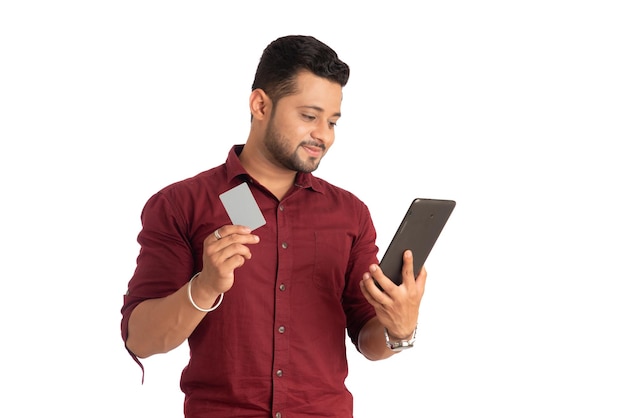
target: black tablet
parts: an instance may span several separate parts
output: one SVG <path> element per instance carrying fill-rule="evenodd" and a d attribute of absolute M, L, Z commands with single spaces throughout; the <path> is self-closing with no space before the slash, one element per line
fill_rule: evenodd
<path fill-rule="evenodd" d="M 417 198 L 413 200 L 395 234 L 380 263 L 383 273 L 391 280 L 399 286 L 402 282 L 401 272 L 403 263 L 403 252 L 409 248 L 413 254 L 415 276 L 420 271 L 456 205 L 455 201 L 449 200 Z"/>

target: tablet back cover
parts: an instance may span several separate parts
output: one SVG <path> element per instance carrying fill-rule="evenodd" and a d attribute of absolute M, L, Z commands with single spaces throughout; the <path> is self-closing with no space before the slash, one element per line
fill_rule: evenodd
<path fill-rule="evenodd" d="M 413 252 L 415 276 L 420 271 L 456 205 L 456 201 L 437 199 L 422 199 L 418 198 L 413 200 L 380 263 L 381 268 L 384 274 L 398 285 L 402 283 L 401 269 L 403 264 L 402 257 L 405 250 L 409 249 Z"/>

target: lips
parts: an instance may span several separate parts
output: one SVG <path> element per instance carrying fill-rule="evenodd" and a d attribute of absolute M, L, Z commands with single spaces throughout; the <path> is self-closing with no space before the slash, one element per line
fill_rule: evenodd
<path fill-rule="evenodd" d="M 313 145 L 309 144 L 303 144 L 302 147 L 311 157 L 317 157 L 315 158 L 322 156 L 324 151 L 324 147 L 322 146 Z"/>

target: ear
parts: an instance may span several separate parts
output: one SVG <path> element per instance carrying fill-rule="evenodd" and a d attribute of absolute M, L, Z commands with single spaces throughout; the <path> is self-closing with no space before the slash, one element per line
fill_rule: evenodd
<path fill-rule="evenodd" d="M 256 89 L 252 91 L 250 96 L 249 103 L 250 111 L 253 118 L 257 119 L 262 120 L 266 118 L 270 115 L 272 103 L 270 97 L 261 89 Z"/>

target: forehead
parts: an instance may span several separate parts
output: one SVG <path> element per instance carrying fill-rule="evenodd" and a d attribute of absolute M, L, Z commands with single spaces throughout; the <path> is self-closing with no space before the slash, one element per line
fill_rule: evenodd
<path fill-rule="evenodd" d="M 297 88 L 294 94 L 286 96 L 282 99 L 298 106 L 308 106 L 319 107 L 331 113 L 336 113 L 340 111 L 342 96 L 342 88 L 340 84 L 315 75 L 307 71 L 302 71 L 296 77 L 296 84 Z"/>

